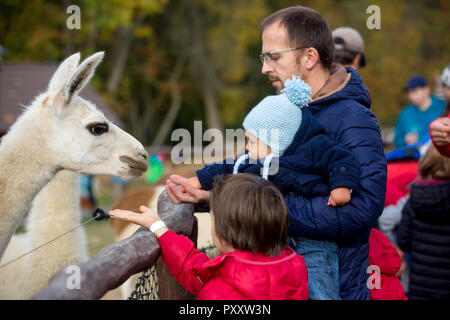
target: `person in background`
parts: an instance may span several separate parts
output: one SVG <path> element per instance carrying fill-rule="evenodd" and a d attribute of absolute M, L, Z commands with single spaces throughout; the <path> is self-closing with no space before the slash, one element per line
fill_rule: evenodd
<path fill-rule="evenodd" d="M 402 218 L 397 229 L 397 242 L 402 251 L 410 253 L 410 264 L 408 296 L 410 300 L 439 299 L 450 300 L 450 271 L 449 267 L 450 257 L 450 159 L 441 155 L 434 146 L 430 145 L 427 152 L 421 160 L 419 167 L 419 177 L 413 181 L 410 197 L 402 212 Z"/>
<path fill-rule="evenodd" d="M 429 129 L 431 138 L 435 147 L 436 147 L 441 154 L 447 157 L 450 157 L 450 63 L 444 70 L 441 77 L 447 102 L 446 107 L 443 113 L 443 117 L 437 119 L 431 123 Z"/>
<path fill-rule="evenodd" d="M 252 174 L 241 173 L 236 175 L 216 176 L 210 198 L 211 216 L 212 223 L 211 230 L 213 241 L 221 255 L 211 259 L 205 254 L 196 249 L 193 241 L 168 229 L 156 213 L 144 206 L 139 207 L 141 214 L 119 209 L 108 211 L 111 216 L 127 220 L 150 229 L 158 239 L 161 249 L 161 258 L 177 281 L 187 290 L 202 300 L 240 300 L 244 299 L 275 300 L 308 299 L 308 277 L 307 270 L 303 257 L 297 254 L 287 245 L 289 216 L 286 204 L 280 191 L 270 182 Z"/>
<path fill-rule="evenodd" d="M 395 126 L 394 141 L 396 148 L 403 148 L 409 145 L 411 145 L 428 137 L 428 128 L 432 121 L 439 117 L 445 109 L 445 102 L 441 99 L 434 96 L 430 95 L 430 88 L 425 78 L 421 76 L 412 76 L 405 87 L 408 93 L 408 97 L 411 102 L 411 104 L 402 109 Z"/>
<path fill-rule="evenodd" d="M 357 70 L 362 67 L 366 66 L 366 61 L 364 53 L 364 43 L 363 39 L 358 31 L 350 27 L 340 27 L 332 31 L 334 43 L 334 62 L 339 63 L 346 67 L 351 67 Z"/>

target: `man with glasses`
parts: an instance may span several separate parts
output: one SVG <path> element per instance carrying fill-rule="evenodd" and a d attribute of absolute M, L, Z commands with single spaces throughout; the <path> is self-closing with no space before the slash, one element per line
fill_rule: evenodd
<path fill-rule="evenodd" d="M 341 207 L 328 206 L 326 197 L 305 198 L 294 194 L 287 195 L 286 200 L 290 214 L 289 232 L 291 236 L 333 241 L 339 243 L 339 266 L 340 298 L 345 299 L 370 299 L 369 287 L 367 283 L 369 262 L 368 258 L 370 230 L 375 224 L 383 209 L 386 183 L 386 162 L 382 147 L 380 128 L 375 116 L 369 109 L 371 102 L 368 91 L 356 70 L 333 63 L 334 42 L 327 22 L 315 11 L 309 8 L 299 6 L 279 10 L 262 21 L 260 28 L 262 35 L 262 73 L 266 74 L 278 94 L 283 88 L 283 82 L 294 75 L 299 76 L 311 87 L 312 100 L 308 108 L 325 129 L 326 134 L 332 139 L 345 144 L 360 165 L 361 175 L 360 186 L 353 191 L 351 202 Z M 206 201 L 209 197 L 209 192 L 201 190 L 193 190 L 185 178 L 174 176 L 167 181 L 167 193 L 175 203 Z M 318 273 L 326 271 L 327 261 L 306 261 L 309 276 L 320 281 Z M 177 189 L 176 185 L 182 185 L 183 191 Z"/>
<path fill-rule="evenodd" d="M 281 92 L 284 80 L 294 75 L 300 76 L 311 88 L 312 101 L 308 108 L 324 127 L 329 137 L 346 145 L 359 163 L 361 171 L 360 187 L 353 192 L 351 202 L 343 207 L 334 208 L 327 206 L 327 201 L 322 197 L 308 199 L 292 194 L 286 197 L 290 213 L 290 231 L 292 235 L 324 240 L 337 241 L 339 245 L 339 259 L 340 295 L 342 299 L 370 299 L 370 293 L 367 283 L 369 262 L 368 258 L 370 230 L 375 224 L 383 209 L 386 183 L 386 160 L 383 152 L 380 129 L 375 116 L 369 109 L 371 102 L 368 91 L 356 70 L 333 63 L 334 42 L 327 22 L 314 10 L 298 6 L 279 10 L 262 21 L 260 27 L 262 34 L 262 73 L 267 75 L 277 92 Z M 309 274 L 322 271 L 326 261 L 306 261 Z"/>

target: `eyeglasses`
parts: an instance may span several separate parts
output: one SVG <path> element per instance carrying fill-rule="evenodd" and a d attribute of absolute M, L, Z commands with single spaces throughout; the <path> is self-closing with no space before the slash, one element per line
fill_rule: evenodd
<path fill-rule="evenodd" d="M 274 51 L 263 53 L 262 53 L 259 55 L 262 63 L 264 64 L 264 62 L 266 63 L 270 63 L 275 58 L 271 55 L 275 54 L 289 51 L 301 49 L 306 48 L 306 46 L 302 46 L 302 47 L 291 48 Z"/>

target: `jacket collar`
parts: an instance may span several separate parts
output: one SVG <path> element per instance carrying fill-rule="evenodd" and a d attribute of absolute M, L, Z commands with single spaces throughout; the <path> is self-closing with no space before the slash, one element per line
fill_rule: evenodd
<path fill-rule="evenodd" d="M 327 81 L 323 87 L 311 97 L 313 102 L 327 97 L 341 90 L 346 86 L 349 81 L 351 77 L 351 73 L 347 73 L 347 70 L 341 64 L 333 63 L 330 69 L 330 75 Z"/>

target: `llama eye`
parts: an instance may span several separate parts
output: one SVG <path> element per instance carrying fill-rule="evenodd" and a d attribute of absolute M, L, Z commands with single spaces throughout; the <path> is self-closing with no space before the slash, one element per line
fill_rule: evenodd
<path fill-rule="evenodd" d="M 104 133 L 108 132 L 108 130 L 109 128 L 107 124 L 94 124 L 96 125 L 92 125 L 88 126 L 88 131 L 89 129 L 90 133 L 96 136 L 98 136 Z"/>

